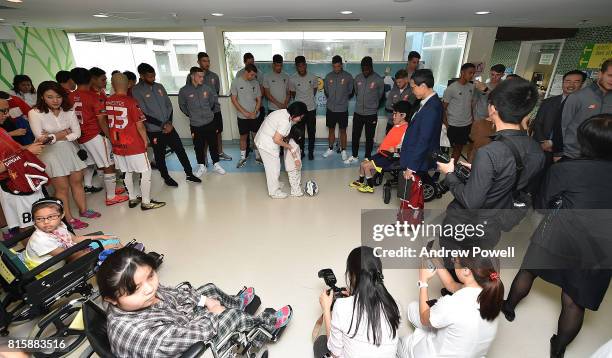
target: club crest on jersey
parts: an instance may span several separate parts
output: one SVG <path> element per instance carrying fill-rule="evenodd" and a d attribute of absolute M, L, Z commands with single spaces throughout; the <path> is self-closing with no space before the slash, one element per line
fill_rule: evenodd
<path fill-rule="evenodd" d="M 341 86 L 342 85 L 345 83 L 345 79 L 343 77 L 340 82 Z"/>
<path fill-rule="evenodd" d="M 194 96 L 194 94 L 190 94 L 189 97 L 189 98 L 193 98 Z"/>
<path fill-rule="evenodd" d="M 147 98 L 151 97 L 151 94 L 148 93 L 144 96 Z"/>
<path fill-rule="evenodd" d="M 376 87 L 376 83 L 374 82 L 373 81 L 370 85 L 370 88 L 373 89 Z"/>

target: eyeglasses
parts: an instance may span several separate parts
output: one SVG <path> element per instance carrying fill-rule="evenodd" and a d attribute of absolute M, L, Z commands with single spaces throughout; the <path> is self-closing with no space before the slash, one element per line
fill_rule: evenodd
<path fill-rule="evenodd" d="M 36 223 L 44 223 L 44 222 L 57 220 L 61 215 L 57 214 L 53 215 L 52 215 L 45 217 L 35 217 L 34 219 Z"/>
<path fill-rule="evenodd" d="M 0 109 L 0 113 L 5 114 L 6 114 L 10 111 L 9 110 L 8 108 L 3 108 L 5 109 Z"/>

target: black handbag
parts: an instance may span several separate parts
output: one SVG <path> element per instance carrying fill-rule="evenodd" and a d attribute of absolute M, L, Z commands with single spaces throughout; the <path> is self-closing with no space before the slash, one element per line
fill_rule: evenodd
<path fill-rule="evenodd" d="M 530 194 L 517 188 L 524 168 L 524 164 L 517 147 L 511 140 L 501 135 L 498 140 L 510 149 L 514 157 L 516 165 L 516 177 L 512 188 L 513 208 L 501 210 L 497 217 L 497 221 L 501 230 L 505 232 L 509 232 L 523 220 L 532 204 L 532 199 Z"/>

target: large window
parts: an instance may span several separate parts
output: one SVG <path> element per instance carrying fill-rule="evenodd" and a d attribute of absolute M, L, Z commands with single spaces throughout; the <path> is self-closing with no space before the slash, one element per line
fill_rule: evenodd
<path fill-rule="evenodd" d="M 310 62 L 324 61 L 329 62 L 334 55 L 341 55 L 345 61 L 359 61 L 365 56 L 371 56 L 374 61 L 383 61 L 384 53 L 386 32 L 224 32 L 225 49 L 229 73 L 233 76 L 243 66 L 242 55 L 247 52 L 252 53 L 257 61 L 271 61 L 274 54 L 281 54 L 288 62 L 293 60 L 295 56 L 302 55 Z"/>
<path fill-rule="evenodd" d="M 114 70 L 124 71 L 128 70 L 137 74 L 136 67 L 142 62 L 148 63 L 156 69 L 157 80 L 165 86 L 168 92 L 175 93 L 185 84 L 185 79 L 191 66 L 197 65 L 197 52 L 205 51 L 203 33 L 199 32 L 142 32 L 138 33 L 72 33 L 68 35 L 77 66 L 88 68 L 95 66 L 104 69 L 108 76 Z"/>
<path fill-rule="evenodd" d="M 421 61 L 425 63 L 420 67 L 432 69 L 435 80 L 435 90 L 441 95 L 447 87 L 448 80 L 457 77 L 462 63 L 465 46 L 467 38 L 467 32 L 406 32 L 406 43 L 404 57 L 406 61 L 410 51 L 418 51 L 422 56 Z"/>

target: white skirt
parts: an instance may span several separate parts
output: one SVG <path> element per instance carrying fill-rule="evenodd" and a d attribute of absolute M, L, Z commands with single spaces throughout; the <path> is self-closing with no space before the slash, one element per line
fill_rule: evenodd
<path fill-rule="evenodd" d="M 74 172 L 80 171 L 86 167 L 85 162 L 80 159 L 77 154 L 77 147 L 74 143 L 67 141 L 58 141 L 56 143 L 46 146 L 41 154 L 40 158 L 46 166 L 46 172 L 48 176 L 52 178 L 57 177 L 62 177 L 67 176 Z"/>

